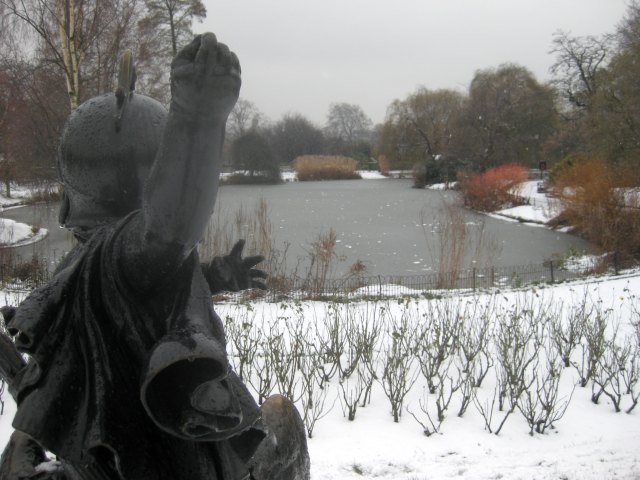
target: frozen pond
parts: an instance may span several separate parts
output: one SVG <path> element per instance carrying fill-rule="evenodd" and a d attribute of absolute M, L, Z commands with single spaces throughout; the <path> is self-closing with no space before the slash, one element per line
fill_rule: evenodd
<path fill-rule="evenodd" d="M 218 207 L 223 211 L 241 203 L 250 210 L 262 198 L 266 200 L 277 244 L 290 243 L 289 257 L 304 256 L 310 245 L 319 235 L 333 228 L 337 234 L 337 253 L 347 258 L 339 264 L 340 273 L 346 272 L 353 263 L 360 259 L 367 267 L 367 273 L 375 275 L 413 275 L 433 272 L 439 258 L 442 223 L 447 221 L 445 202 L 452 203 L 457 197 L 456 193 L 411 188 L 411 180 L 386 179 L 380 180 L 335 181 L 331 182 L 294 182 L 276 186 L 255 187 L 245 186 L 222 187 L 218 199 Z M 590 244 L 575 236 L 543 228 L 495 218 L 460 209 L 470 239 L 465 267 L 526 265 L 541 263 L 555 254 L 564 255 L 571 249 L 591 251 Z M 477 249 L 477 237 L 484 237 L 475 265 L 472 258 Z"/>
<path fill-rule="evenodd" d="M 337 235 L 336 253 L 345 259 L 336 264 L 335 276 L 343 274 L 358 260 L 364 262 L 370 275 L 414 275 L 437 271 L 443 225 L 448 221 L 444 205 L 456 199 L 456 193 L 413 189 L 410 180 L 386 179 L 324 182 L 293 182 L 275 186 L 224 186 L 219 191 L 217 209 L 222 213 L 217 218 L 232 218 L 240 205 L 251 213 L 262 198 L 266 201 L 277 249 L 284 249 L 288 243 L 288 265 L 294 268 L 298 258 L 304 258 L 313 241 L 333 228 Z M 509 266 L 541 263 L 555 254 L 562 255 L 571 250 L 591 250 L 589 243 L 575 236 L 538 227 L 494 218 L 461 209 L 469 240 L 464 267 Z M 40 205 L 4 211 L 1 216 L 30 224 L 36 223 L 50 230 L 50 238 L 38 244 L 17 249 L 22 256 L 32 255 L 34 249 L 51 257 L 59 257 L 70 248 L 72 239 L 67 231 L 57 226 L 57 205 Z M 478 248 L 478 236 L 483 238 L 482 246 Z"/>

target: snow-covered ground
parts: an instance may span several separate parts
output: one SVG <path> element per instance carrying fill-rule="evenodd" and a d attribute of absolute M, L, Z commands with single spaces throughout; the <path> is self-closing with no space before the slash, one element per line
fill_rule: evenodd
<path fill-rule="evenodd" d="M 640 478 L 640 408 L 628 413 L 615 413 L 611 403 L 603 398 L 597 406 L 590 401 L 591 387 L 573 389 L 577 379 L 575 370 L 569 366 L 562 373 L 560 391 L 562 397 L 571 399 L 566 414 L 556 424 L 556 428 L 544 434 L 529 435 L 529 429 L 523 417 L 516 410 L 498 436 L 491 434 L 484 428 L 484 419 L 472 404 L 462 418 L 455 416 L 458 406 L 455 399 L 438 434 L 426 437 L 421 427 L 405 410 L 399 423 L 394 423 L 390 413 L 390 405 L 379 383 L 374 383 L 371 404 L 357 410 L 355 421 L 348 421 L 343 414 L 336 379 L 332 381 L 326 404 L 333 407 L 325 417 L 316 423 L 313 437 L 309 442 L 313 480 L 371 479 L 416 480 L 457 478 L 461 479 L 594 480 L 612 479 L 629 480 Z M 587 297 L 612 313 L 611 318 L 620 323 L 620 331 L 634 340 L 631 322 L 636 321 L 640 274 L 636 272 L 621 276 L 512 292 L 503 292 L 465 297 L 471 302 L 482 304 L 493 300 L 508 305 L 518 302 L 541 305 L 549 303 L 562 304 L 567 310 Z M 255 303 L 251 315 L 257 318 L 271 320 L 280 319 L 296 309 L 302 309 L 308 322 L 318 322 L 326 306 L 320 303 L 309 302 L 285 309 L 279 304 Z M 10 423 L 16 407 L 5 392 L 5 413 L 0 418 L 0 448 L 4 447 L 11 431 Z M 417 383 L 404 403 L 415 412 L 424 391 Z M 221 316 L 238 315 L 238 305 L 218 305 L 217 309 Z M 356 315 L 366 315 L 372 308 L 371 302 L 350 305 Z M 493 386 L 489 377 L 480 390 L 480 396 L 490 398 Z M 397 312 L 401 307 L 398 302 L 390 302 L 384 307 Z M 432 300 L 420 300 L 417 307 L 427 309 Z M 628 394 L 623 400 L 623 407 L 629 407 Z"/>
<path fill-rule="evenodd" d="M 640 409 L 629 413 L 615 413 L 611 403 L 601 398 L 599 405 L 591 402 L 591 387 L 576 387 L 577 373 L 571 366 L 561 372 L 560 396 L 570 400 L 566 413 L 556 424 L 555 428 L 542 435 L 529 435 L 529 428 L 523 416 L 517 411 L 511 416 L 498 436 L 489 433 L 484 427 L 484 419 L 472 404 L 461 419 L 455 415 L 460 402 L 456 396 L 439 433 L 428 437 L 423 434 L 422 428 L 405 410 L 399 423 L 394 423 L 390 413 L 390 406 L 380 383 L 375 383 L 371 404 L 358 410 L 354 421 L 348 421 L 343 412 L 336 379 L 332 382 L 326 403 L 333 406 L 326 417 L 317 422 L 309 446 L 312 463 L 312 480 L 329 480 L 367 478 L 409 480 L 461 478 L 466 479 L 512 479 L 569 480 L 640 479 Z M 471 303 L 484 304 L 493 301 L 505 306 L 517 303 L 538 308 L 551 304 L 562 305 L 565 312 L 582 302 L 585 296 L 611 314 L 610 320 L 620 325 L 618 336 L 636 342 L 631 322 L 637 321 L 640 284 L 640 272 L 618 278 L 594 279 L 590 281 L 511 292 L 502 292 L 466 297 Z M 281 305 L 255 304 L 251 315 L 269 322 L 287 315 Z M 418 403 L 424 394 L 424 387 L 418 382 L 406 399 L 405 406 L 420 414 Z M 324 306 L 310 302 L 302 305 L 305 319 L 321 320 Z M 371 302 L 351 305 L 354 318 L 365 318 L 373 309 Z M 479 398 L 490 399 L 493 393 L 493 385 L 489 377 L 479 392 Z M 238 314 L 236 307 L 222 305 L 216 308 L 222 316 Z M 397 301 L 382 305 L 391 312 L 399 313 L 402 309 Z M 416 308 L 427 311 L 432 300 L 421 300 Z M 622 400 L 626 408 L 631 404 L 630 396 Z M 427 397 L 433 407 L 432 397 Z M 496 417 L 504 415 L 496 411 Z"/>

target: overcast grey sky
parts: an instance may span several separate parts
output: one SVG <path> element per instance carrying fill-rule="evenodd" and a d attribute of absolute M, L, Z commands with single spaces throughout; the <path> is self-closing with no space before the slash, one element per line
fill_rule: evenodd
<path fill-rule="evenodd" d="M 321 127 L 324 123 L 331 102 L 357 103 L 376 124 L 382 122 L 388 105 L 396 98 L 403 98 L 421 85 L 431 89 L 450 88 L 466 91 L 476 70 L 494 67 L 506 62 L 514 62 L 529 68 L 539 81 L 546 81 L 553 56 L 549 53 L 554 32 L 561 29 L 577 36 L 613 33 L 626 11 L 627 0 L 204 0 L 208 12 L 206 21 L 193 27 L 197 32 L 212 31 L 239 56 L 244 71 L 241 97 L 251 101 L 273 121 L 288 112 L 301 113 Z"/>

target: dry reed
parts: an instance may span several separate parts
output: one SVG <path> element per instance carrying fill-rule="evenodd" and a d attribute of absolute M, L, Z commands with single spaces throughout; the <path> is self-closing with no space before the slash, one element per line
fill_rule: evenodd
<path fill-rule="evenodd" d="M 357 167 L 357 161 L 351 158 L 342 156 L 333 156 L 306 155 L 294 159 L 294 168 L 296 172 L 297 178 L 300 181 L 334 180 L 345 179 L 361 179 L 360 174 L 356 171 Z"/>

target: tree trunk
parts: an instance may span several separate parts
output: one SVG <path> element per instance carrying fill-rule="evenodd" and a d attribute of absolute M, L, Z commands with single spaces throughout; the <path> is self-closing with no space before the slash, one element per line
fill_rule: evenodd
<path fill-rule="evenodd" d="M 65 70 L 65 74 L 71 110 L 75 110 L 79 104 L 80 93 L 79 56 L 76 46 L 75 17 L 75 0 L 56 0 L 56 21 L 58 25 L 58 32 L 62 51 Z"/>

